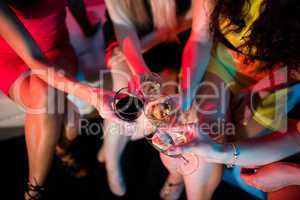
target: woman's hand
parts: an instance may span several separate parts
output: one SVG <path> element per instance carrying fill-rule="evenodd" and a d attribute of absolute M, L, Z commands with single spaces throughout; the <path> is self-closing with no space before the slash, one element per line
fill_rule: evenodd
<path fill-rule="evenodd" d="M 246 173 L 245 170 L 241 172 L 241 178 L 248 184 L 265 192 L 271 192 L 276 191 L 285 187 L 293 185 L 299 185 L 300 175 L 300 166 L 291 163 L 279 162 L 275 162 L 277 163 L 270 164 L 257 169 L 255 173 Z"/>
<path fill-rule="evenodd" d="M 176 147 L 176 152 L 185 153 L 192 153 L 196 155 L 203 160 L 207 162 L 222 163 L 223 163 L 224 159 L 223 157 L 227 155 L 233 155 L 229 153 L 224 151 L 226 147 L 225 145 L 216 143 L 217 142 L 212 141 L 209 135 L 201 129 L 197 123 L 188 123 L 190 124 L 185 124 L 176 126 L 168 127 L 168 132 L 174 132 L 174 133 L 178 132 L 182 132 L 193 133 L 190 142 Z"/>
<path fill-rule="evenodd" d="M 105 91 L 102 89 L 95 88 L 97 89 L 93 89 L 92 100 L 92 105 L 94 105 L 97 110 L 98 110 L 99 114 L 102 118 L 111 120 L 115 122 L 121 123 L 123 121 L 117 117 L 113 109 L 113 105 L 114 97 L 115 93 L 110 91 Z"/>

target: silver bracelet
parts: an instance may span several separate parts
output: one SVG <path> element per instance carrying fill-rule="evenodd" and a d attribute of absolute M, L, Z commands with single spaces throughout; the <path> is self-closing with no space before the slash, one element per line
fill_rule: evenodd
<path fill-rule="evenodd" d="M 239 146 L 233 143 L 231 145 L 232 147 L 234 152 L 233 153 L 233 157 L 227 165 L 227 168 L 233 168 L 235 165 L 238 159 L 239 154 L 240 156 Z"/>

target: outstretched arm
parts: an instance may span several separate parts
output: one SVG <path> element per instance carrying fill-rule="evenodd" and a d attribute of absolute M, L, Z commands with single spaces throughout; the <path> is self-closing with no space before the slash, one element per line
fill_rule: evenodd
<path fill-rule="evenodd" d="M 193 0 L 192 9 L 193 16 L 192 19 L 192 31 L 183 53 L 182 64 L 182 70 L 181 85 L 183 101 L 182 108 L 184 110 L 188 110 L 193 100 L 196 91 L 195 91 L 205 72 L 210 58 L 210 54 L 212 46 L 212 39 L 211 34 L 209 28 L 210 20 L 210 16 L 214 8 L 214 1 L 202 0 Z"/>
<path fill-rule="evenodd" d="M 0 1 L 0 34 L 3 39 L 7 42 L 16 53 L 26 64 L 31 70 L 31 73 L 36 74 L 40 79 L 44 81 L 49 85 L 57 89 L 70 94 L 74 95 L 91 104 L 97 107 L 98 110 L 103 105 L 104 96 L 109 93 L 101 89 L 96 89 L 86 85 L 80 83 L 70 77 L 65 76 L 64 74 L 56 70 L 56 66 L 48 61 L 30 34 L 27 30 L 19 20 L 11 9 L 2 1 Z"/>
<path fill-rule="evenodd" d="M 277 132 L 260 138 L 249 139 L 235 144 L 238 146 L 239 152 L 238 158 L 234 164 L 241 166 L 259 166 L 269 164 L 280 160 L 300 152 L 300 136 L 299 131 L 295 128 L 291 128 L 287 133 L 281 133 Z M 212 141 L 202 141 L 200 140 L 182 147 L 183 152 L 192 152 L 205 159 L 210 162 L 220 163 L 227 164 L 231 164 L 234 153 L 235 152 L 231 144 L 218 144 Z M 293 121 L 291 126 L 296 127 L 297 125 Z"/>

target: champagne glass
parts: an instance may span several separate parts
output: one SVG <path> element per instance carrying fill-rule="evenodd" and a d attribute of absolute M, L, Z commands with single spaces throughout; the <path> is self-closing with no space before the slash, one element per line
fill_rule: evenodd
<path fill-rule="evenodd" d="M 179 110 L 180 112 L 180 107 L 178 99 L 178 95 L 173 95 L 175 96 L 168 96 L 162 97 L 156 100 L 157 101 L 152 101 L 147 104 L 144 109 L 145 116 L 156 126 L 159 127 L 166 126 L 170 126 L 175 123 L 178 118 Z"/>
<path fill-rule="evenodd" d="M 143 109 L 145 103 L 155 99 L 160 96 L 160 92 L 161 84 L 160 77 L 158 74 L 150 72 L 151 73 L 142 74 L 140 77 L 140 85 L 141 87 L 136 90 L 132 91 L 129 87 L 125 87 L 116 92 L 113 103 L 113 108 L 117 116 L 121 119 L 128 122 L 135 122 L 139 117 L 142 113 Z"/>
<path fill-rule="evenodd" d="M 139 89 L 143 96 L 146 101 L 149 102 L 155 100 L 159 98 L 161 94 L 161 85 L 162 85 L 161 81 L 161 77 L 157 73 L 151 72 L 150 73 L 146 73 L 141 75 L 140 78 L 140 87 Z"/>
<path fill-rule="evenodd" d="M 191 133 L 184 132 L 178 133 L 172 133 L 172 134 L 164 130 L 156 129 L 152 129 L 152 131 L 145 133 L 147 134 L 145 137 L 150 144 L 156 149 L 160 152 L 170 157 L 175 158 L 179 158 L 179 162 L 177 168 L 177 169 L 180 174 L 187 175 L 192 173 L 198 169 L 199 163 L 197 156 L 191 153 L 182 153 L 177 151 L 178 147 L 185 144 L 189 142 L 190 137 Z"/>
<path fill-rule="evenodd" d="M 150 103 L 146 106 L 145 110 L 145 114 L 148 118 L 153 124 L 153 127 L 145 131 L 145 137 L 150 144 L 159 151 L 164 154 L 171 157 L 180 159 L 179 167 L 180 173 L 184 174 L 188 174 L 193 173 L 197 169 L 198 165 L 198 160 L 196 156 L 192 154 L 183 154 L 176 151 L 178 147 L 187 143 L 191 142 L 195 135 L 195 133 L 190 129 L 181 130 L 179 129 L 170 131 L 170 126 L 181 123 L 181 114 L 179 106 L 179 95 L 162 98 L 156 101 Z"/>

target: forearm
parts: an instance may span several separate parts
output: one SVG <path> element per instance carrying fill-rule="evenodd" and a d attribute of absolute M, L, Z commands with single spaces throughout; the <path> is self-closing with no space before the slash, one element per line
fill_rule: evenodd
<path fill-rule="evenodd" d="M 197 86 L 202 79 L 203 76 L 205 72 L 210 58 L 210 54 L 212 46 L 211 42 L 209 41 L 202 42 L 194 40 L 191 36 L 184 50 L 182 61 L 182 67 L 181 88 L 184 90 L 188 90 L 188 88 L 192 88 Z"/>
<path fill-rule="evenodd" d="M 153 31 L 148 34 L 140 39 L 137 36 L 132 30 L 132 28 L 121 27 L 115 24 L 115 28 L 117 35 L 117 37 L 123 53 L 125 57 L 131 66 L 133 74 L 139 74 L 144 73 L 148 71 L 148 69 L 142 56 L 142 54 L 146 52 L 150 49 L 158 45 L 166 40 L 164 34 L 156 30 Z M 173 31 L 178 34 L 182 33 L 190 28 L 192 23 L 191 18 L 183 18 L 179 20 L 179 26 Z"/>
<path fill-rule="evenodd" d="M 94 96 L 92 96 L 96 94 L 94 90 L 96 89 L 81 83 L 72 78 L 65 75 L 64 73 L 58 70 L 57 71 L 53 65 L 48 63 L 47 61 L 37 59 L 32 62 L 28 64 L 33 74 L 37 75 L 38 77 L 44 81 L 49 85 L 59 90 L 72 95 L 76 96 L 86 102 L 93 105 L 97 105 L 97 102 L 98 98 Z M 98 92 L 100 89 L 97 88 Z"/>
<path fill-rule="evenodd" d="M 260 138 L 255 139 L 251 139 L 238 143 L 237 144 L 239 151 L 239 155 L 237 160 L 235 164 L 241 166 L 257 166 L 269 164 L 280 160 L 300 152 L 300 134 L 296 132 L 286 133 L 287 134 L 276 133 Z M 229 164 L 232 162 L 234 151 L 231 145 L 224 145 L 223 148 L 214 148 L 213 152 L 216 162 L 220 163 Z"/>
<path fill-rule="evenodd" d="M 120 27 L 117 25 L 115 25 L 115 29 L 119 45 L 121 48 L 121 50 L 126 59 L 129 66 L 130 70 L 133 75 L 137 75 L 145 73 L 149 71 L 149 70 L 142 56 L 142 51 L 141 44 L 140 40 L 135 32 L 129 27 Z"/>
<path fill-rule="evenodd" d="M 212 46 L 212 34 L 209 29 L 210 21 L 210 17 L 215 7 L 215 1 L 193 0 L 191 13 L 192 17 L 192 21 L 191 34 L 188 42 L 184 50 L 182 62 L 182 68 L 181 87 L 184 91 L 192 88 L 196 87 L 201 80 L 206 70 L 206 68 L 210 58 L 210 53 Z"/>
<path fill-rule="evenodd" d="M 93 90 L 92 88 L 84 85 L 77 82 L 73 79 L 67 77 L 62 73 L 57 70 L 55 70 L 55 66 L 47 61 L 41 50 L 26 28 L 25 28 L 20 20 L 16 16 L 10 8 L 4 3 L 0 1 L 0 34 L 3 38 L 11 47 L 16 53 L 25 63 L 31 70 L 31 73 L 35 74 L 49 85 L 64 92 L 74 95 L 90 103 L 99 98 L 95 98 L 90 94 L 96 94 L 88 92 Z"/>

